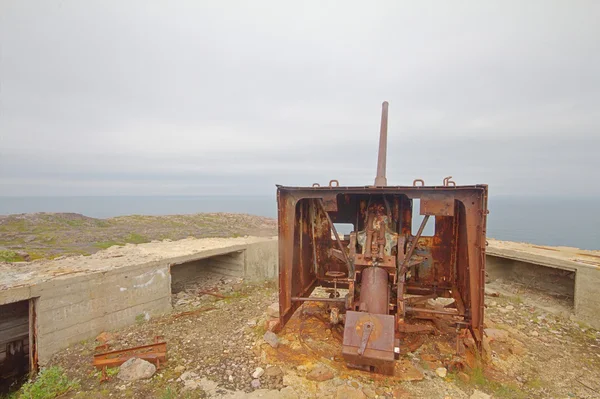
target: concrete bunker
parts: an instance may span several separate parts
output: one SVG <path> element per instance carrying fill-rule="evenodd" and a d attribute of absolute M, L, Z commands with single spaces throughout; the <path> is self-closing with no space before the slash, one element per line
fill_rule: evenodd
<path fill-rule="evenodd" d="M 35 322 L 34 299 L 31 299 L 0 305 L 0 394 L 6 393 L 22 384 L 27 378 L 30 373 L 37 369 L 35 334 L 34 330 Z"/>
<path fill-rule="evenodd" d="M 575 295 L 576 289 L 575 285 L 576 271 L 549 267 L 528 262 L 488 255 L 486 271 L 487 278 L 491 283 L 497 280 L 506 281 L 512 284 L 544 293 L 555 298 L 571 309 L 575 308 Z"/>
<path fill-rule="evenodd" d="M 229 277 L 245 277 L 245 250 L 239 250 L 231 252 L 171 265 L 170 269 L 171 275 L 171 293 L 175 294 L 186 289 L 186 284 L 192 284 L 200 279 L 204 279 L 208 273 L 217 274 Z"/>

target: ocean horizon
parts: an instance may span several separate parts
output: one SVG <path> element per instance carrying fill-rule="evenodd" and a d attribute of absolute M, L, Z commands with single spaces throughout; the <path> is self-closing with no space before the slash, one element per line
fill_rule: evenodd
<path fill-rule="evenodd" d="M 532 197 L 518 196 L 490 196 L 488 203 L 489 210 L 487 236 L 501 240 L 527 242 L 539 245 L 564 246 L 600 250 L 600 212 L 598 208 L 600 198 Z M 258 196 L 237 195 L 171 196 L 78 196 L 52 197 L 48 196 L 0 197 L 0 215 L 41 212 L 64 212 L 77 213 L 96 218 L 105 218 L 128 215 L 164 215 L 220 212 L 243 213 L 275 218 L 277 214 L 275 194 Z"/>

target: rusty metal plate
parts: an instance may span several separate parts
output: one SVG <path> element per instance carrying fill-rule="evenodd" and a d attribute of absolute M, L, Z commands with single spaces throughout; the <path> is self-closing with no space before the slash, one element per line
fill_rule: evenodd
<path fill-rule="evenodd" d="M 346 318 L 343 343 L 344 347 L 344 353 L 356 354 L 361 345 L 361 341 L 363 336 L 363 330 L 365 323 L 373 323 L 373 329 L 369 337 L 363 357 L 368 358 L 372 356 L 377 359 L 386 360 L 394 360 L 394 322 L 395 318 L 391 315 L 375 314 L 363 312 L 349 311 L 346 314 Z"/>
<path fill-rule="evenodd" d="M 454 216 L 454 210 L 455 206 L 454 199 L 454 195 L 446 193 L 435 193 L 431 194 L 423 195 L 420 200 L 420 215 L 443 216 Z"/>

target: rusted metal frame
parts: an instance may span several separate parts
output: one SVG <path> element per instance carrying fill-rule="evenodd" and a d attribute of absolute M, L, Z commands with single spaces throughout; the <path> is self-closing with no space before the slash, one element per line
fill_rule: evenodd
<path fill-rule="evenodd" d="M 384 187 L 372 186 L 340 186 L 331 188 L 327 187 L 310 187 L 284 186 L 278 185 L 277 188 L 289 191 L 311 193 L 313 198 L 320 198 L 324 193 L 339 194 L 363 194 L 367 193 L 376 194 L 386 193 L 401 194 L 414 194 L 416 198 L 422 194 L 444 191 L 456 193 L 468 191 L 479 192 L 483 189 L 487 189 L 487 185 L 475 185 L 447 186 L 420 186 L 416 187 L 412 186 L 388 186 Z"/>
<path fill-rule="evenodd" d="M 32 378 L 37 374 L 38 370 L 38 359 L 37 336 L 37 317 L 36 308 L 37 298 L 31 298 L 28 302 L 28 312 L 29 332 L 28 336 L 29 342 L 29 377 Z"/>
<path fill-rule="evenodd" d="M 316 221 L 315 220 L 316 216 L 315 207 L 316 209 L 315 201 L 311 201 L 309 211 L 311 222 L 312 239 L 313 259 L 313 263 L 314 271 L 315 275 L 318 275 L 318 269 L 316 249 L 315 225 Z"/>
<path fill-rule="evenodd" d="M 291 298 L 292 302 L 334 302 L 345 303 L 345 298 L 328 298 L 308 297 L 293 297 Z"/>
<path fill-rule="evenodd" d="M 295 208 L 298 200 L 287 191 L 280 188 L 277 192 L 278 214 L 278 225 L 279 229 L 278 233 L 279 243 L 278 247 L 279 269 L 279 286 L 280 326 L 284 325 L 299 305 L 291 302 L 292 290 L 293 257 L 294 247 L 294 222 L 289 220 L 291 211 L 294 219 L 295 215 Z"/>
<path fill-rule="evenodd" d="M 481 345 L 483 337 L 483 315 L 484 279 L 482 263 L 480 246 L 482 240 L 480 236 L 482 232 L 479 222 L 481 216 L 480 212 L 482 201 L 480 196 L 474 195 L 470 198 L 478 207 L 468 203 L 469 199 L 465 203 L 466 214 L 468 266 L 470 303 L 471 317 L 471 331 L 477 344 Z"/>
<path fill-rule="evenodd" d="M 416 312 L 432 314 L 439 314 L 444 315 L 459 316 L 464 317 L 464 314 L 460 314 L 459 312 L 437 310 L 414 307 L 407 306 L 406 308 L 406 312 Z"/>
<path fill-rule="evenodd" d="M 411 243 L 409 250 L 404 259 L 399 271 L 399 274 L 404 274 L 406 271 L 406 266 L 408 262 L 412 256 L 415 249 L 417 245 L 418 241 L 422 234 L 426 224 L 429 219 L 430 215 L 425 215 L 418 230 Z"/>
<path fill-rule="evenodd" d="M 349 272 L 353 269 L 352 268 L 351 263 L 344 249 L 338 233 L 333 222 L 332 222 L 331 218 L 325 209 L 323 204 L 323 200 L 318 198 L 317 202 L 320 206 L 322 211 L 323 211 L 327 218 L 331 228 L 333 232 L 338 246 L 340 251 L 341 251 L 344 258 L 344 260 L 347 265 Z"/>

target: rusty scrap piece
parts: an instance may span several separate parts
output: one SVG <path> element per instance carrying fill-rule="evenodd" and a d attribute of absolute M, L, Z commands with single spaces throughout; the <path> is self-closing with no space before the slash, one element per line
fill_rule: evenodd
<path fill-rule="evenodd" d="M 99 369 L 104 369 L 108 367 L 115 367 L 119 366 L 131 358 L 139 358 L 156 364 L 158 370 L 160 367 L 160 363 L 164 363 L 167 359 L 167 342 L 159 342 L 148 345 L 135 347 L 114 351 L 101 353 L 94 355 L 93 362 L 93 366 Z"/>
<path fill-rule="evenodd" d="M 216 293 L 208 291 L 204 291 L 200 290 L 202 291 L 198 291 L 198 295 L 200 296 L 205 295 L 209 295 L 214 296 L 221 299 L 225 299 L 228 297 L 221 294 Z"/>
<path fill-rule="evenodd" d="M 215 307 L 210 306 L 208 307 L 204 307 L 194 310 L 190 311 L 186 311 L 173 315 L 172 318 L 174 319 L 187 316 L 194 315 L 195 315 L 206 311 L 218 309 Z"/>
<path fill-rule="evenodd" d="M 387 186 L 386 159 L 388 103 L 384 101 L 382 108 L 377 173 L 373 186 L 344 187 L 331 180 L 328 186 L 296 187 L 277 186 L 279 253 L 279 277 L 280 329 L 288 322 L 296 310 L 306 302 L 317 301 L 326 302 L 331 312 L 330 319 L 344 324 L 342 355 L 349 366 L 386 374 L 394 373 L 395 353 L 422 343 L 421 337 L 412 344 L 410 332 L 431 332 L 431 328 L 416 326 L 414 320 L 431 320 L 439 329 L 449 322 L 466 328 L 477 346 L 481 347 L 483 335 L 486 231 L 488 185 L 456 185 L 451 176 L 445 177 L 441 186 L 426 186 L 422 179 L 415 179 L 410 186 Z M 420 307 L 426 299 L 450 298 L 455 301 L 441 310 Z M 330 298 L 311 297 L 312 292 L 319 286 L 333 290 Z M 412 220 L 415 215 L 424 216 L 417 233 L 413 234 Z M 435 224 L 434 236 L 426 236 L 425 227 L 428 222 Z M 350 231 L 338 231 L 335 224 L 348 224 Z M 414 209 L 414 200 L 420 200 L 420 208 Z M 336 292 L 348 292 L 338 299 Z"/>

